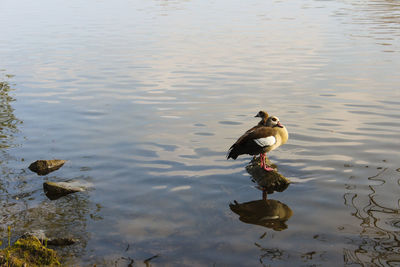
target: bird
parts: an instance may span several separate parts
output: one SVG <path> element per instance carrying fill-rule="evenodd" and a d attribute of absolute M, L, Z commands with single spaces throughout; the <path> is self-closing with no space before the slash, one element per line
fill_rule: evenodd
<path fill-rule="evenodd" d="M 251 155 L 255 155 L 260 154 L 261 166 L 264 170 L 269 171 L 273 171 L 274 169 L 267 165 L 265 162 L 266 153 L 271 151 L 286 143 L 289 137 L 288 132 L 285 126 L 281 124 L 279 118 L 275 116 L 272 116 L 267 118 L 266 126 L 252 127 L 255 129 L 251 130 L 251 129 L 241 136 L 228 150 L 227 159 L 231 158 L 235 160 L 239 155 L 247 154 Z"/>
<path fill-rule="evenodd" d="M 261 119 L 259 123 L 257 125 L 246 131 L 246 133 L 252 131 L 257 128 L 262 126 L 266 126 L 268 117 L 269 116 L 267 112 L 262 110 L 260 111 L 259 111 L 255 117 L 260 117 Z"/>
<path fill-rule="evenodd" d="M 261 119 L 257 125 L 246 131 L 246 133 L 250 132 L 254 130 L 259 127 L 263 126 L 267 126 L 267 120 L 269 115 L 268 114 L 266 111 L 261 110 L 253 117 L 260 117 Z M 257 157 L 255 156 L 252 158 L 254 159 Z"/>
<path fill-rule="evenodd" d="M 262 110 L 258 112 L 256 116 L 255 114 L 255 117 L 260 117 L 261 119 L 261 120 L 258 124 L 258 126 L 265 126 L 269 115 L 268 114 L 266 111 L 262 111 Z"/>

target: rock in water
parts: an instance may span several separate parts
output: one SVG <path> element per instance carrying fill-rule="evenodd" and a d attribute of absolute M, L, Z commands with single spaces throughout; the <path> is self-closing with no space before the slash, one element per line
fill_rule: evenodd
<path fill-rule="evenodd" d="M 269 194 L 271 194 L 275 191 L 280 192 L 284 191 L 289 185 L 290 181 L 285 177 L 279 173 L 277 171 L 276 165 L 271 163 L 267 157 L 266 160 L 267 164 L 273 167 L 276 170 L 268 172 L 260 167 L 260 161 L 259 157 L 254 159 L 246 166 L 246 170 L 252 177 L 255 183 Z"/>
<path fill-rule="evenodd" d="M 33 236 L 37 238 L 43 245 L 60 246 L 66 246 L 74 244 L 79 241 L 78 240 L 73 238 L 68 237 L 64 237 L 50 238 L 46 236 L 45 231 L 41 230 L 33 230 L 35 231 L 28 232 L 24 234 L 21 238 L 27 238 L 31 236 Z"/>
<path fill-rule="evenodd" d="M 35 172 L 40 175 L 45 175 L 56 170 L 57 170 L 63 166 L 66 161 L 64 160 L 54 159 L 52 160 L 38 160 L 30 164 L 29 169 L 34 172 Z"/>
<path fill-rule="evenodd" d="M 73 238 L 68 238 L 69 237 L 65 238 L 53 238 L 48 240 L 47 243 L 48 245 L 55 246 L 67 246 L 75 244 L 75 243 L 79 241 Z"/>
<path fill-rule="evenodd" d="M 72 193 L 85 191 L 85 187 L 83 186 L 78 182 L 44 182 L 43 185 L 44 191 L 47 197 L 51 200 L 55 200 L 61 197 Z"/>

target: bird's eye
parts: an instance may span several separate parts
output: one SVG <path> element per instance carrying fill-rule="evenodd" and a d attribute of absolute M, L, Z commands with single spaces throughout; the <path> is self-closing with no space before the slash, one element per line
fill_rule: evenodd
<path fill-rule="evenodd" d="M 276 118 L 272 118 L 272 121 L 276 121 L 277 119 Z"/>

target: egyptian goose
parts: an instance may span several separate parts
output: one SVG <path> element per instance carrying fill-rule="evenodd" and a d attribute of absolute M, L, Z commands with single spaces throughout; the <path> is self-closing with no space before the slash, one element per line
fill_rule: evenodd
<path fill-rule="evenodd" d="M 258 126 L 266 126 L 267 120 L 269 115 L 268 114 L 266 111 L 259 111 L 255 117 L 260 117 L 261 119 L 261 120 L 258 124 Z"/>
<path fill-rule="evenodd" d="M 250 132 L 254 130 L 259 127 L 266 126 L 267 126 L 267 120 L 269 115 L 268 114 L 266 111 L 260 110 L 262 111 L 259 111 L 255 117 L 260 117 L 261 119 L 257 125 L 246 131 L 246 133 Z M 254 158 L 252 159 L 255 159 L 255 155 Z"/>
<path fill-rule="evenodd" d="M 268 117 L 269 116 L 267 112 L 265 111 L 259 111 L 255 117 L 260 117 L 261 119 L 259 123 L 258 124 L 247 131 L 245 132 L 247 133 L 254 130 L 255 129 L 262 126 L 266 126 Z"/>
<path fill-rule="evenodd" d="M 269 171 L 273 171 L 273 169 L 266 164 L 265 161 L 266 153 L 273 150 L 282 145 L 286 143 L 288 139 L 288 133 L 286 129 L 280 122 L 279 118 L 275 116 L 270 116 L 267 120 L 266 126 L 254 127 L 255 129 L 251 131 L 248 131 L 237 140 L 229 149 L 227 159 L 231 158 L 235 160 L 238 156 L 244 154 L 255 155 L 260 154 L 261 166 L 264 170 Z"/>

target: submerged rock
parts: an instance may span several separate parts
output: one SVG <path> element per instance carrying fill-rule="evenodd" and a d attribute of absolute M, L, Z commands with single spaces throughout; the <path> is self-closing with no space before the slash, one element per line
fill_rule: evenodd
<path fill-rule="evenodd" d="M 78 182 L 46 182 L 44 183 L 43 184 L 43 188 L 46 195 L 50 200 L 55 200 L 63 196 L 73 193 L 78 192 L 82 192 L 86 190 L 85 186 Z"/>
<path fill-rule="evenodd" d="M 56 170 L 57 170 L 63 166 L 66 161 L 67 160 L 52 159 L 54 160 L 38 160 L 29 165 L 29 169 L 34 172 L 35 172 L 40 175 L 45 175 Z"/>
<path fill-rule="evenodd" d="M 53 238 L 48 240 L 47 243 L 48 245 L 55 246 L 67 246 L 72 245 L 78 242 L 78 240 L 73 238 L 68 238 L 69 237 L 65 238 Z"/>
<path fill-rule="evenodd" d="M 19 267 L 26 266 L 30 266 L 34 267 L 39 266 L 56 266 L 60 265 L 59 260 L 55 251 L 46 247 L 42 244 L 38 238 L 32 235 L 28 235 L 20 238 L 11 246 L 4 249 L 0 251 L 0 266 L 14 266 Z"/>
<path fill-rule="evenodd" d="M 246 170 L 252 177 L 254 182 L 257 183 L 260 188 L 267 193 L 271 194 L 275 191 L 280 192 L 284 191 L 290 184 L 290 180 L 285 177 L 278 172 L 276 166 L 270 162 L 268 158 L 266 158 L 267 165 L 269 165 L 276 170 L 268 172 L 260 167 L 260 161 L 259 157 L 254 159 L 246 166 Z"/>
<path fill-rule="evenodd" d="M 22 237 L 25 238 L 32 236 L 36 237 L 43 245 L 60 246 L 66 246 L 74 244 L 79 241 L 78 240 L 73 238 L 67 237 L 58 237 L 54 238 L 48 237 L 47 236 L 43 230 L 36 230 L 34 231 L 25 233 Z"/>

